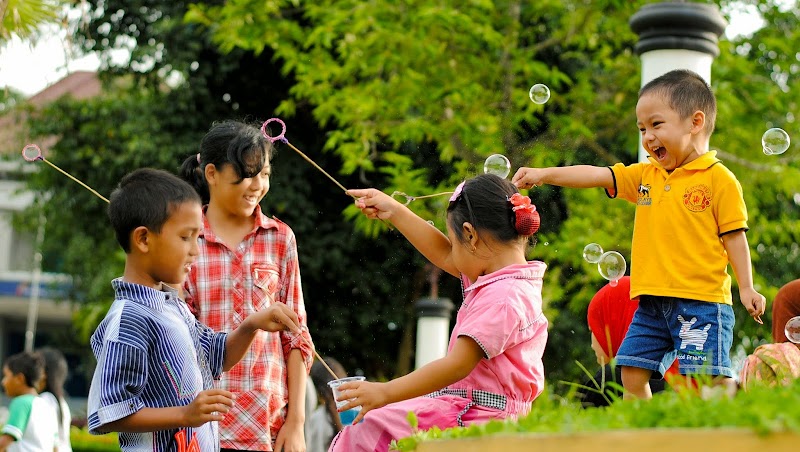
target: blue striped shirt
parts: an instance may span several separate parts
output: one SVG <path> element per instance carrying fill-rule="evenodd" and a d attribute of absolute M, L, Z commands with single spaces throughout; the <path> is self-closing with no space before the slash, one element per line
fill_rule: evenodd
<path fill-rule="evenodd" d="M 91 338 L 91 346 L 98 363 L 91 384 L 88 403 L 88 425 L 91 433 L 99 434 L 103 425 L 128 416 L 145 407 L 159 408 L 188 405 L 201 390 L 213 388 L 213 380 L 221 376 L 227 334 L 215 332 L 198 321 L 174 291 L 160 291 L 141 285 L 125 282 L 121 278 L 112 281 L 116 296 L 115 301 Z M 175 436 L 179 428 L 146 433 L 118 433 L 122 451 L 173 451 L 186 450 L 186 444 L 177 445 Z M 196 436 L 201 451 L 220 450 L 217 422 L 209 422 L 198 428 L 185 428 L 187 441 Z"/>

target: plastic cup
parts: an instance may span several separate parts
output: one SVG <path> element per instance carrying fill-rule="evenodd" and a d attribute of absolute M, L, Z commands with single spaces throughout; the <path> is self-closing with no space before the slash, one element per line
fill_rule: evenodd
<path fill-rule="evenodd" d="M 347 382 L 360 381 L 364 381 L 366 377 L 360 376 L 355 376 L 353 377 L 347 377 L 340 379 L 329 381 L 328 385 L 331 389 L 333 393 L 337 408 L 340 409 L 350 401 L 347 399 L 340 400 L 339 386 Z M 362 406 L 358 406 L 348 410 L 339 412 L 340 420 L 344 426 L 351 424 L 360 411 Z"/>

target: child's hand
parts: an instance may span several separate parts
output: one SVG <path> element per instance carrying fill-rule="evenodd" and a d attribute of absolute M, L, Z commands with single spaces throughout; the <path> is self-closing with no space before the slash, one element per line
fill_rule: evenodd
<path fill-rule="evenodd" d="M 397 207 L 402 205 L 390 196 L 376 189 L 353 189 L 346 192 L 349 195 L 356 197 L 355 204 L 368 218 L 385 220 L 390 218 Z"/>
<path fill-rule="evenodd" d="M 748 287 L 746 288 L 740 288 L 740 298 L 742 303 L 749 313 L 757 323 L 762 324 L 764 323 L 759 317 L 764 314 L 766 305 L 766 300 L 764 296 L 759 293 L 752 287 Z"/>
<path fill-rule="evenodd" d="M 534 168 L 522 167 L 517 170 L 512 179 L 512 183 L 519 189 L 526 189 L 539 186 L 543 184 L 543 170 L 539 168 Z"/>
<path fill-rule="evenodd" d="M 301 334 L 301 326 L 297 315 L 293 310 L 283 303 L 278 302 L 272 304 L 268 307 L 248 316 L 247 321 L 252 322 L 252 326 L 259 329 L 271 332 L 278 332 L 287 329 L 296 334 Z"/>
<path fill-rule="evenodd" d="M 184 415 L 185 421 L 184 425 L 195 428 L 211 421 L 222 421 L 225 413 L 229 412 L 234 404 L 234 396 L 231 392 L 220 389 L 208 389 L 200 392 L 190 404 L 184 407 Z"/>
<path fill-rule="evenodd" d="M 340 395 L 339 400 L 349 400 L 348 404 L 339 409 L 339 411 L 345 411 L 349 409 L 361 406 L 361 410 L 352 423 L 354 425 L 360 422 L 368 411 L 388 405 L 388 397 L 386 393 L 386 383 L 378 383 L 362 381 L 359 382 L 350 382 L 342 384 L 338 389 Z"/>

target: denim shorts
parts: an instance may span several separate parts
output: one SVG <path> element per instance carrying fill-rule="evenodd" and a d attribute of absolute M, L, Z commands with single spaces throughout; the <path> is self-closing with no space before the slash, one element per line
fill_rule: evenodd
<path fill-rule="evenodd" d="M 617 365 L 647 369 L 654 372 L 654 377 L 662 376 L 676 358 L 679 363 L 680 374 L 695 374 L 734 377 L 730 359 L 735 320 L 732 305 L 670 297 L 642 295 L 635 315 L 616 357 Z"/>

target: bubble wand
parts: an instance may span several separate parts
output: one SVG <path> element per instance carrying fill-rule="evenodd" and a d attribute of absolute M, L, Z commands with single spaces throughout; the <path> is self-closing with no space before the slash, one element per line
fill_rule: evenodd
<path fill-rule="evenodd" d="M 45 158 L 44 158 L 41 150 L 37 144 L 29 144 L 23 148 L 22 155 L 25 160 L 29 162 L 33 162 L 40 160 L 46 163 L 69 178 L 76 182 L 107 203 L 109 203 L 109 200 L 101 195 L 96 191 L 75 177 L 60 168 Z"/>
<path fill-rule="evenodd" d="M 280 141 L 286 144 L 308 162 L 312 165 L 346 193 L 347 189 L 340 183 L 304 153 L 292 144 L 284 137 L 287 129 L 284 121 L 278 118 L 271 118 L 264 122 L 261 128 L 261 131 L 264 137 L 274 144 L 276 141 Z M 276 122 L 280 125 L 282 129 L 280 134 L 273 137 L 267 131 L 267 125 L 272 122 Z"/>

